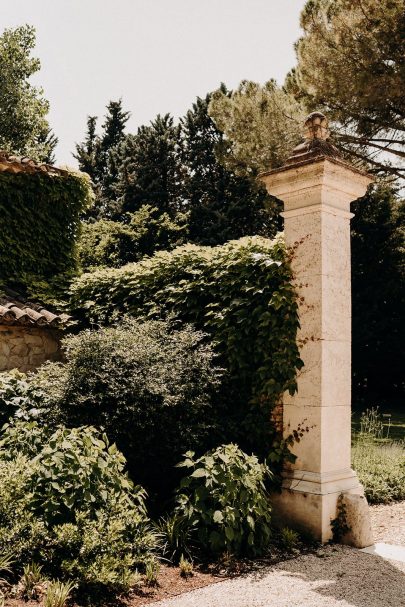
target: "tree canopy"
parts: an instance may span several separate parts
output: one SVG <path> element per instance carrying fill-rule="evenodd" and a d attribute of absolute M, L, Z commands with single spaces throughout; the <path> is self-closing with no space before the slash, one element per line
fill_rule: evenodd
<path fill-rule="evenodd" d="M 43 95 L 43 90 L 39 87 L 33 86 L 29 81 L 30 77 L 39 71 L 40 67 L 39 59 L 32 57 L 31 53 L 35 46 L 35 29 L 31 26 L 25 25 L 14 29 L 6 29 L 0 37 L 0 148 L 19 155 L 29 156 L 35 160 L 49 162 L 53 161 L 53 153 L 57 140 L 51 131 L 46 117 L 49 110 L 49 104 Z"/>
<path fill-rule="evenodd" d="M 277 229 L 277 206 L 275 203 L 273 215 L 264 209 L 264 202 L 269 199 L 266 191 L 244 175 L 238 175 L 230 163 L 226 167 L 221 160 L 221 156 L 226 157 L 228 145 L 224 135 L 209 114 L 208 109 L 212 96 L 212 92 L 204 98 L 197 98 L 192 107 L 181 120 L 182 132 L 183 196 L 186 207 L 189 211 L 189 237 L 192 242 L 207 245 L 215 245 L 247 235 L 259 234 L 269 236 L 274 235 Z M 219 92 L 227 100 L 229 93 L 223 84 Z"/>
<path fill-rule="evenodd" d="M 110 215 L 114 207 L 115 193 L 114 187 L 118 178 L 118 168 L 116 156 L 116 150 L 125 137 L 125 126 L 130 116 L 130 112 L 124 111 L 121 98 L 117 101 L 110 101 L 107 106 L 105 118 L 100 135 L 96 133 L 97 122 L 98 118 L 94 116 L 87 116 L 87 129 L 84 141 L 76 145 L 76 151 L 73 155 L 78 162 L 80 170 L 88 174 L 93 182 L 96 196 L 95 205 L 90 209 L 88 214 L 92 216 L 101 216 Z"/>
<path fill-rule="evenodd" d="M 277 85 L 273 79 L 262 85 L 249 81 L 242 81 L 237 90 L 229 95 L 220 89 L 214 93 L 209 110 L 211 116 L 220 130 L 224 132 L 227 140 L 227 148 L 223 147 L 222 161 L 227 166 L 235 170 L 238 174 L 254 177 L 262 170 L 281 166 L 299 140 L 305 113 L 303 108 L 293 95 L 288 93 Z"/>
<path fill-rule="evenodd" d="M 403 0 L 308 0 L 301 14 L 301 25 L 304 34 L 296 44 L 298 64 L 296 70 L 287 77 L 286 87 L 310 109 L 323 110 L 334 123 L 334 134 L 338 144 L 350 155 L 353 161 L 358 160 L 368 163 L 374 171 L 403 176 L 405 169 L 401 161 L 405 156 L 405 98 L 404 93 L 405 71 L 405 13 Z"/>

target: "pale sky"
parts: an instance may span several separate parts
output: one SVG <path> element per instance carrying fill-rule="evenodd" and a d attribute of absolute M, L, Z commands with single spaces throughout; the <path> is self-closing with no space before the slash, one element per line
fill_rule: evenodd
<path fill-rule="evenodd" d="M 0 0 L 0 30 L 28 23 L 35 26 L 37 34 L 36 56 L 40 58 L 42 67 L 34 82 L 41 85 L 51 105 L 49 121 L 59 139 L 57 163 L 76 165 L 71 155 L 75 143 L 83 139 L 87 115 L 98 115 L 102 120 L 107 102 L 123 97 L 124 108 L 132 112 L 127 131 L 134 132 L 139 125 L 147 123 L 157 115 L 169 112 L 176 117 L 183 115 L 195 99 L 218 87 L 222 80 L 229 88 L 236 87 L 243 78 L 263 83 L 271 77 L 282 83 L 286 74 L 295 63 L 293 44 L 299 36 L 299 14 L 306 0 L 33 0 Z"/>

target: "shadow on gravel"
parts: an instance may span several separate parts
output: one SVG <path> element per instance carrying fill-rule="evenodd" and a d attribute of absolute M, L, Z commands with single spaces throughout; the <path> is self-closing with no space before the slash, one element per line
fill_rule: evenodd
<path fill-rule="evenodd" d="M 275 569 L 283 572 L 286 578 L 292 577 L 310 585 L 312 593 L 316 593 L 329 600 L 331 605 L 338 605 L 341 600 L 354 607 L 394 607 L 405 606 L 405 573 L 386 560 L 374 555 L 367 554 L 351 548 L 342 546 L 329 546 L 306 558 L 300 558 L 280 563 Z M 254 574 L 255 580 L 263 579 L 271 573 L 267 570 Z"/>

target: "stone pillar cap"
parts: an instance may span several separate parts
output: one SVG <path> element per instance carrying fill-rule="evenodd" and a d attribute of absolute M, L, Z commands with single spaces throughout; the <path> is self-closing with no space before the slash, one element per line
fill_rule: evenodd
<path fill-rule="evenodd" d="M 304 123 L 305 130 L 304 135 L 305 139 L 311 140 L 312 139 L 316 139 L 327 140 L 330 135 L 328 128 L 328 121 L 325 115 L 318 111 L 316 111 L 309 114 L 306 119 Z"/>

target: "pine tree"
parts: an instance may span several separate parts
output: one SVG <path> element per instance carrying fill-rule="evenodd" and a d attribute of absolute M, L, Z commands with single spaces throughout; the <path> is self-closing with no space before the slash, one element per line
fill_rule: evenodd
<path fill-rule="evenodd" d="M 119 178 L 116 190 L 121 197 L 122 212 L 131 212 L 139 210 L 143 204 L 149 204 L 158 208 L 160 212 L 168 212 L 172 215 L 182 210 L 182 206 L 180 197 L 181 165 L 179 149 L 180 133 L 180 127 L 175 125 L 172 117 L 168 113 L 164 116 L 159 116 L 147 126 L 141 126 L 136 135 L 127 136 L 117 152 L 116 163 L 120 161 Z"/>
<path fill-rule="evenodd" d="M 334 137 L 337 144 L 348 154 L 352 162 L 368 165 L 369 170 L 379 173 L 388 173 L 403 178 L 405 174 L 404 160 L 405 106 L 404 86 L 405 78 L 405 19 L 404 0 L 307 0 L 301 15 L 302 36 L 296 44 L 298 64 L 296 70 L 288 76 L 286 86 L 306 103 L 308 109 L 323 110 L 334 123 Z"/>
<path fill-rule="evenodd" d="M 113 159 L 113 155 L 116 148 L 124 138 L 124 133 L 126 124 L 131 114 L 123 110 L 122 105 L 122 99 L 116 101 L 110 101 L 107 107 L 107 113 L 105 117 L 105 121 L 102 126 L 103 130 L 99 143 L 96 160 L 103 197 L 110 200 L 114 195 L 114 189 L 118 176 L 118 168 Z"/>
<path fill-rule="evenodd" d="M 76 145 L 76 154 L 72 154 L 78 160 L 79 169 L 89 174 L 95 187 L 96 197 L 94 208 L 90 211 L 90 215 L 103 216 L 109 216 L 113 213 L 116 206 L 115 188 L 118 177 L 118 167 L 116 161 L 116 151 L 125 136 L 125 127 L 131 113 L 122 110 L 122 98 L 117 101 L 110 101 L 107 107 L 107 111 L 100 136 L 96 134 L 97 116 L 89 116 L 87 120 L 87 129 L 85 140 L 81 143 Z"/>
<path fill-rule="evenodd" d="M 208 109 L 212 95 L 208 94 L 205 98 L 198 98 L 181 122 L 182 127 L 184 176 L 183 195 L 190 213 L 189 222 L 190 239 L 194 242 L 207 245 L 215 245 L 247 235 L 260 234 L 272 235 L 276 229 L 276 220 L 264 208 L 264 201 L 268 198 L 264 190 L 245 177 L 239 177 L 231 170 L 224 167 L 218 159 L 218 154 L 227 155 L 226 144 L 222 133 L 208 113 Z M 221 92 L 227 96 L 226 88 L 222 84 Z"/>
<path fill-rule="evenodd" d="M 97 116 L 88 116 L 87 121 L 87 129 L 85 139 L 81 144 L 76 144 L 76 153 L 72 155 L 78 162 L 80 170 L 88 174 L 93 182 L 93 183 L 97 183 L 98 180 L 96 164 L 96 148 L 98 143 L 98 139 L 96 135 L 96 128 Z"/>

